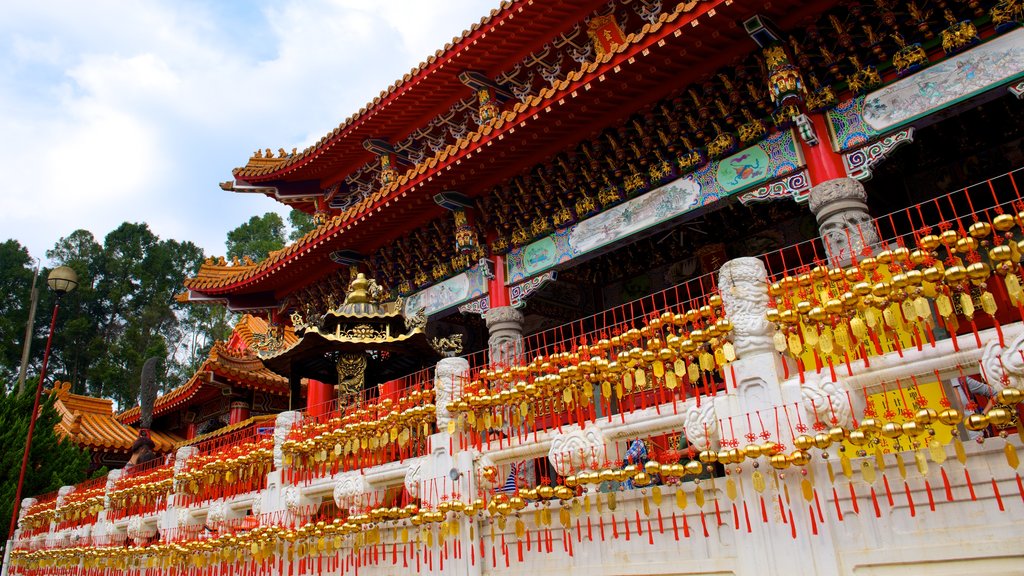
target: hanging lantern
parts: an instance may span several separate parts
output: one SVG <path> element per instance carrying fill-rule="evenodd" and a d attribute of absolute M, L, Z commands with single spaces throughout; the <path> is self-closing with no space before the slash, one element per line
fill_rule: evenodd
<path fill-rule="evenodd" d="M 458 210 L 454 212 L 455 218 L 455 238 L 456 250 L 461 253 L 466 254 L 472 253 L 476 251 L 478 247 L 478 243 L 476 233 L 472 227 L 468 224 L 468 220 L 464 210 Z"/>

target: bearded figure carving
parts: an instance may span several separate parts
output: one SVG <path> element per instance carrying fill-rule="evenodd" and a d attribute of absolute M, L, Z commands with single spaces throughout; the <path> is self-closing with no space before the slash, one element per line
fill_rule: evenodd
<path fill-rule="evenodd" d="M 453 419 L 448 409 L 449 404 L 460 398 L 469 375 L 469 362 L 463 358 L 450 357 L 441 359 L 436 365 L 434 386 L 435 392 L 435 413 L 438 430 L 446 430 L 449 422 Z"/>

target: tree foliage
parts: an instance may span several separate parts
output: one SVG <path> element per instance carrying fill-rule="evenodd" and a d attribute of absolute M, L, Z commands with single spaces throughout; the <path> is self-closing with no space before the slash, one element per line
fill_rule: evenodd
<path fill-rule="evenodd" d="M 279 250 L 285 246 L 285 224 L 280 215 L 274 212 L 268 212 L 261 216 L 254 216 L 244 223 L 227 233 L 226 245 L 228 258 L 236 258 L 240 260 L 247 257 L 256 262 L 265 259 L 271 251 Z"/>
<path fill-rule="evenodd" d="M 0 244 L 0 376 L 9 386 L 17 377 L 29 308 L 31 286 L 33 276 L 32 259 L 27 249 L 15 240 L 8 240 Z"/>
<path fill-rule="evenodd" d="M 159 239 L 146 224 L 124 223 L 106 236 L 100 245 L 88 231 L 78 230 L 60 240 L 46 255 L 54 264 L 71 266 L 79 275 L 79 288 L 63 299 L 54 338 L 51 375 L 71 381 L 75 391 L 113 399 L 122 407 L 133 406 L 137 400 L 139 374 L 144 360 L 152 355 L 165 358 L 158 370 L 158 379 L 166 389 L 179 383 L 168 378 L 168 373 L 180 373 L 174 366 L 180 362 L 177 353 L 189 327 L 180 322 L 186 308 L 174 300 L 185 278 L 197 270 L 204 257 L 202 250 L 193 243 Z M 48 293 L 39 303 L 43 310 L 53 306 L 53 295 Z"/>
<path fill-rule="evenodd" d="M 71 442 L 61 441 L 53 430 L 60 419 L 54 407 L 52 397 L 44 397 L 40 407 L 40 416 L 35 425 L 29 463 L 22 492 L 22 498 L 46 493 L 56 490 L 62 486 L 75 484 L 85 479 L 89 463 L 89 455 Z M 4 448 L 0 453 L 0 516 L 3 520 L 2 529 L 6 541 L 8 525 L 7 520 L 11 517 L 12 509 L 29 421 L 34 399 L 35 382 L 30 382 L 24 394 L 19 395 L 13 392 L 0 392 L 0 442 Z"/>
<path fill-rule="evenodd" d="M 289 226 L 290 224 L 289 240 L 293 242 L 296 241 L 316 227 L 312 216 L 300 210 L 293 209 L 289 214 Z"/>

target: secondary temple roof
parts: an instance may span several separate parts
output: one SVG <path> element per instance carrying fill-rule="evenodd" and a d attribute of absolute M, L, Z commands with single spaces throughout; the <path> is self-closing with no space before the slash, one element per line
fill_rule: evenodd
<path fill-rule="evenodd" d="M 268 341 L 268 327 L 264 320 L 245 314 L 237 325 L 231 339 L 227 342 L 218 342 L 214 344 L 207 359 L 189 380 L 157 398 L 154 405 L 154 416 L 159 416 L 169 412 L 193 398 L 217 376 L 230 381 L 240 387 L 285 395 L 289 393 L 288 380 L 266 368 L 255 354 Z M 117 415 L 118 420 L 126 424 L 137 423 L 140 417 L 140 407 L 134 407 Z M 282 339 L 287 343 L 295 343 L 294 333 L 290 328 L 285 330 Z"/>
<path fill-rule="evenodd" d="M 56 427 L 57 434 L 87 449 L 104 452 L 127 452 L 139 435 L 138 430 L 118 421 L 114 416 L 112 400 L 91 397 L 71 393 L 69 382 L 57 382 L 52 392 L 56 396 L 54 406 L 61 418 Z M 150 431 L 150 438 L 155 442 L 157 452 L 170 452 L 181 439 L 172 434 Z"/>

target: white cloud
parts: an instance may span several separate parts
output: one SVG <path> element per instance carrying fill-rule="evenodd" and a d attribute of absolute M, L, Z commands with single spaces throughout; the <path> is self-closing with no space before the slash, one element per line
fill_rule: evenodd
<path fill-rule="evenodd" d="M 0 189 L 0 231 L 25 243 L 36 257 L 75 228 L 87 228 L 100 237 L 124 220 L 147 221 L 160 236 L 196 241 L 210 253 L 222 253 L 225 233 L 254 214 L 279 207 L 267 198 L 225 193 L 216 187 L 257 148 L 306 147 L 497 5 L 497 0 L 458 0 L 428 3 L 421 0 L 278 2 L 263 5 L 185 2 L 178 0 L 141 3 L 68 1 L 3 3 L 0 7 L 0 169 L 5 177 Z"/>

